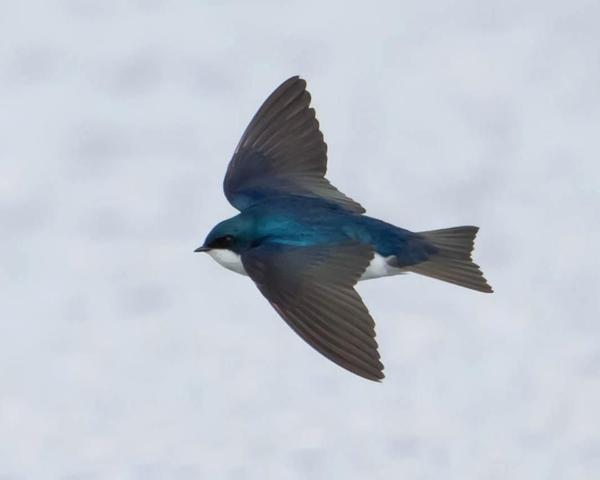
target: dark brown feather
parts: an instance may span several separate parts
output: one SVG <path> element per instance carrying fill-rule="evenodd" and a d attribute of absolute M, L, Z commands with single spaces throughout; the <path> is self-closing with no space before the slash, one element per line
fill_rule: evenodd
<path fill-rule="evenodd" d="M 360 297 L 353 287 L 369 264 L 373 256 L 372 248 L 366 245 L 354 243 L 339 245 L 300 247 L 266 245 L 252 249 L 242 255 L 244 267 L 261 292 L 293 330 L 314 348 L 332 361 L 358 375 L 371 380 L 381 380 L 384 376 L 375 338 L 374 322 Z"/>
<path fill-rule="evenodd" d="M 305 88 L 307 83 L 298 77 L 292 77 L 279 86 L 266 100 L 255 115 L 242 136 L 228 167 L 224 182 L 225 195 L 236 208 L 243 209 L 255 202 L 271 195 L 298 195 L 312 197 L 320 197 L 354 212 L 361 213 L 365 211 L 362 206 L 338 190 L 324 177 L 327 167 L 327 147 L 317 121 L 314 109 L 309 108 L 311 97 Z"/>

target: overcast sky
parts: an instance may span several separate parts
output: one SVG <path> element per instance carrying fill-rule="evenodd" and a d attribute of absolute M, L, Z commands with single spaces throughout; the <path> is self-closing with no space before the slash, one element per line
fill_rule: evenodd
<path fill-rule="evenodd" d="M 282 2 L 64 0 L 0 2 L 0 480 L 195 479 L 592 479 L 600 472 L 600 255 L 600 4 L 596 1 L 547 2 L 411 1 L 379 3 L 355 2 Z M 363 204 L 370 214 L 414 231 L 468 224 L 481 226 L 474 256 L 497 292 L 490 296 L 414 275 L 361 283 L 358 288 L 375 319 L 386 379 L 381 385 L 355 377 L 315 353 L 286 326 L 248 279 L 221 268 L 207 256 L 192 253 L 215 223 L 236 213 L 220 190 L 225 169 L 242 131 L 262 101 L 283 80 L 296 73 L 306 78 L 329 149 L 329 178 L 340 189 Z"/>

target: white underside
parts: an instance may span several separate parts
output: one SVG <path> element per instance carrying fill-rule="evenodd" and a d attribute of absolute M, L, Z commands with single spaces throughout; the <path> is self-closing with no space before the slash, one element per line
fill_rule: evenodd
<path fill-rule="evenodd" d="M 241 260 L 241 256 L 233 251 L 225 249 L 214 249 L 207 252 L 215 261 L 224 267 L 230 270 L 243 275 L 247 275 Z"/>
<path fill-rule="evenodd" d="M 363 274 L 360 278 L 359 281 L 389 276 L 396 275 L 403 273 L 401 269 L 392 266 L 387 262 L 393 257 L 384 257 L 376 252 L 374 256 L 369 265 Z"/>
<path fill-rule="evenodd" d="M 389 265 L 388 262 L 391 257 L 384 257 L 376 253 L 365 271 L 359 280 L 365 280 L 395 275 L 403 273 L 401 269 Z M 215 249 L 207 252 L 214 260 L 225 268 L 242 275 L 247 275 L 241 260 L 241 256 L 233 251 L 222 249 Z"/>

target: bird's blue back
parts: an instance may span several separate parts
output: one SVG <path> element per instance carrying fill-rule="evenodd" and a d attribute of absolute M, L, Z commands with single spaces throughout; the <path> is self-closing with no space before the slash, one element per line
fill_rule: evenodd
<path fill-rule="evenodd" d="M 357 241 L 373 246 L 377 253 L 385 257 L 396 256 L 396 266 L 412 265 L 424 261 L 432 254 L 437 252 L 437 248 L 417 234 L 371 217 L 352 212 L 330 202 L 316 198 L 283 196 L 258 203 L 242 211 L 239 217 L 251 225 L 253 245 L 266 243 L 302 246 L 344 243 L 350 241 Z"/>

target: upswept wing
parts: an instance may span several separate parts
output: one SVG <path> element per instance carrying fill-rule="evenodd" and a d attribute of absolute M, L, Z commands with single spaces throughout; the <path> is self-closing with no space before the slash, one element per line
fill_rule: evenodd
<path fill-rule="evenodd" d="M 296 195 L 322 198 L 353 212 L 364 213 L 365 209 L 359 204 L 339 191 L 324 178 L 327 166 L 327 147 L 317 121 L 314 109 L 309 107 L 311 97 L 305 88 L 307 83 L 296 75 L 281 84 L 266 100 L 255 115 L 246 129 L 236 149 L 228 167 L 224 182 L 224 191 L 227 198 L 233 206 L 240 210 L 268 197 L 284 195 Z"/>
<path fill-rule="evenodd" d="M 278 313 L 298 335 L 319 352 L 345 369 L 370 380 L 381 380 L 384 376 L 375 338 L 374 322 L 362 300 L 353 287 L 367 267 L 373 257 L 373 249 L 369 246 L 357 243 L 348 243 L 343 245 L 302 247 L 278 245 L 261 245 L 242 254 L 242 260 L 245 270 Z"/>

